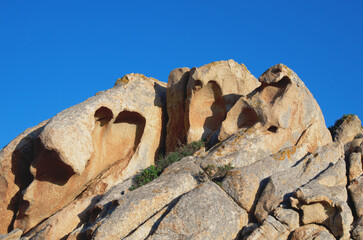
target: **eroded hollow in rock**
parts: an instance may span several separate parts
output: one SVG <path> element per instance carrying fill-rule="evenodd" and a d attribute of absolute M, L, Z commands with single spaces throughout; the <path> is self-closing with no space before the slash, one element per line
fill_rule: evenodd
<path fill-rule="evenodd" d="M 95 154 L 98 163 L 105 162 L 113 163 L 120 160 L 124 160 L 128 163 L 140 142 L 144 131 L 146 120 L 139 113 L 127 111 L 120 112 L 112 124 L 108 123 L 110 115 L 107 111 L 103 110 L 101 111 L 105 113 L 104 117 L 97 119 L 95 114 L 96 125 L 93 134 L 93 142 L 95 149 Z"/>
<path fill-rule="evenodd" d="M 63 163 L 56 152 L 43 149 L 39 151 L 33 166 L 35 169 L 35 179 L 28 188 L 23 198 L 15 226 L 22 229 L 27 230 L 33 227 L 41 221 L 68 204 L 80 194 L 89 184 L 94 182 L 101 173 L 107 175 L 107 170 L 111 168 L 119 174 L 126 168 L 141 141 L 146 122 L 145 118 L 138 113 L 129 111 L 121 111 L 115 119 L 111 110 L 105 107 L 102 107 L 94 113 L 95 125 L 92 135 L 92 141 L 94 148 L 94 154 L 87 163 L 84 171 L 80 174 L 75 174 L 71 168 Z M 92 193 L 93 194 L 103 194 L 106 188 L 103 187 Z M 38 197 L 38 193 L 43 193 L 39 196 Z"/>
<path fill-rule="evenodd" d="M 226 108 L 225 103 L 222 97 L 222 92 L 220 86 L 214 81 L 209 81 L 206 85 L 194 93 L 190 105 L 189 117 L 190 129 L 193 129 L 188 134 L 188 142 L 196 141 L 201 138 L 205 139 L 209 136 L 215 131 L 220 128 L 221 124 L 226 116 Z"/>
<path fill-rule="evenodd" d="M 259 118 L 257 114 L 252 108 L 245 106 L 244 106 L 239 116 L 238 115 L 237 124 L 238 128 L 240 128 L 247 127 L 247 128 L 251 127 L 259 121 Z"/>
<path fill-rule="evenodd" d="M 278 82 L 269 84 L 262 82 L 260 95 L 263 100 L 268 103 L 274 103 L 276 99 L 277 99 L 283 95 L 289 84 L 291 84 L 291 81 L 289 77 L 285 76 L 280 80 Z"/>
<path fill-rule="evenodd" d="M 278 129 L 279 128 L 275 126 L 271 126 L 266 130 L 273 133 L 276 133 Z"/>

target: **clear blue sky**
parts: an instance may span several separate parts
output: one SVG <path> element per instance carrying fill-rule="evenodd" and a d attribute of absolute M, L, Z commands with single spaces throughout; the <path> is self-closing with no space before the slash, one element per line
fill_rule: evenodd
<path fill-rule="evenodd" d="M 31 0 L 0 0 L 0 71 L 1 89 L 0 100 L 1 106 L 0 149 L 8 143 L 25 129 L 53 116 L 59 112 L 92 96 L 97 92 L 112 87 L 116 79 L 128 73 L 137 72 L 166 82 L 169 73 L 173 68 L 200 66 L 214 61 L 233 59 L 240 63 L 244 63 L 257 78 L 268 68 L 278 63 L 284 63 L 295 71 L 306 84 L 317 100 L 324 114 L 327 126 L 332 125 L 336 119 L 347 113 L 353 113 L 363 118 L 362 102 L 363 38 L 363 1 L 357 1 L 211 1 L 123 1 Z"/>

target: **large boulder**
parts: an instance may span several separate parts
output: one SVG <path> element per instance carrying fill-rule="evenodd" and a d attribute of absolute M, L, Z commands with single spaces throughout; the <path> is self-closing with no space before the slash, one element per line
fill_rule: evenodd
<path fill-rule="evenodd" d="M 260 85 L 257 80 L 247 69 L 243 64 L 239 64 L 232 60 L 220 61 L 211 63 L 198 68 L 192 68 L 189 72 L 186 68 L 174 70 L 169 76 L 168 91 L 168 96 L 177 96 L 177 98 L 168 102 L 168 107 L 169 121 L 167 129 L 167 138 L 166 147 L 169 152 L 176 148 L 176 142 L 188 143 L 202 139 L 208 139 L 213 134 L 218 131 L 228 112 L 240 96 L 245 96 Z M 180 116 L 178 120 L 174 121 L 176 116 Z"/>
<path fill-rule="evenodd" d="M 150 237 L 149 240 L 164 239 L 236 239 L 240 230 L 247 224 L 247 213 L 242 209 L 220 188 L 215 184 L 211 182 L 207 182 L 198 186 L 193 190 L 181 197 L 174 207 L 170 211 L 162 220 Z"/>
<path fill-rule="evenodd" d="M 113 186 L 131 176 L 141 169 L 145 168 L 154 163 L 155 154 L 160 146 L 163 118 L 162 109 L 165 105 L 165 84 L 139 74 L 129 74 L 118 80 L 113 88 L 99 93 L 83 102 L 63 111 L 54 117 L 37 132 L 32 154 L 28 160 L 27 170 L 33 178 L 22 192 L 22 198 L 14 225 L 26 232 L 43 220 L 69 204 L 83 192 L 82 197 L 96 196 L 105 192 Z M 10 222 L 4 222 L 3 226 L 9 226 Z M 10 204 L 5 202 L 6 206 L 0 205 L 5 208 Z M 82 212 L 86 209 L 78 209 Z"/>
<path fill-rule="evenodd" d="M 347 115 L 343 121 L 339 126 L 335 132 L 334 141 L 338 141 L 344 144 L 346 144 L 351 141 L 357 136 L 363 134 L 363 130 L 360 119 L 356 115 L 350 114 L 348 115 Z"/>
<path fill-rule="evenodd" d="M 257 123 L 261 123 L 261 127 L 265 133 L 265 137 L 260 140 L 264 147 L 274 153 L 284 147 L 292 146 L 303 143 L 308 143 L 310 152 L 314 151 L 318 147 L 331 142 L 330 134 L 325 125 L 325 121 L 319 106 L 311 93 L 297 75 L 290 69 L 282 64 L 277 64 L 266 71 L 259 79 L 261 86 L 246 97 L 241 97 L 229 112 L 226 119 L 222 125 L 219 137 L 223 141 L 226 137 L 240 128 L 249 128 Z M 232 122 L 236 124 L 228 124 Z"/>
<path fill-rule="evenodd" d="M 284 65 L 279 64 L 267 70 L 259 79 L 262 85 L 246 97 L 241 97 L 232 108 L 227 118 L 223 123 L 219 135 L 219 140 L 225 140 L 220 144 L 211 149 L 202 161 L 204 166 L 225 164 L 229 163 L 237 167 L 243 167 L 263 158 L 276 153 L 283 148 L 295 146 L 301 144 L 307 144 L 309 152 L 313 152 L 319 147 L 332 142 L 330 134 L 325 125 L 325 121 L 319 106 L 310 92 L 304 84 L 294 72 Z M 233 125 L 223 125 L 230 122 L 238 123 Z M 228 135 L 234 133 L 231 137 Z"/>

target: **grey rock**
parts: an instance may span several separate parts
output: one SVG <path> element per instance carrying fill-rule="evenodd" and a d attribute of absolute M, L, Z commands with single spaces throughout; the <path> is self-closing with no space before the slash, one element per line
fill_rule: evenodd
<path fill-rule="evenodd" d="M 334 141 L 338 141 L 344 144 L 344 145 L 353 140 L 358 134 L 362 134 L 363 132 L 363 131 L 360 119 L 355 115 L 349 115 L 338 128 L 336 131 L 336 135 L 335 136 Z"/>
<path fill-rule="evenodd" d="M 270 215 L 263 221 L 262 225 L 252 232 L 246 239 L 249 240 L 258 240 L 262 239 L 267 240 L 286 240 L 288 237 L 290 233 L 286 225 L 283 224 Z"/>
<path fill-rule="evenodd" d="M 274 212 L 274 217 L 279 221 L 287 226 L 288 230 L 292 231 L 299 227 L 300 225 L 300 218 L 299 213 L 292 209 L 285 208 L 281 207 L 278 207 Z"/>
<path fill-rule="evenodd" d="M 184 164 L 184 167 L 180 167 L 185 163 L 181 162 L 178 169 L 181 170 L 179 173 L 167 174 L 172 172 L 171 168 L 175 170 L 178 167 L 171 165 L 170 169 L 166 169 L 166 173 L 153 181 L 133 191 L 126 194 L 118 199 L 113 200 L 116 206 L 109 209 L 104 216 L 100 215 L 96 222 L 89 229 L 93 234 L 93 239 L 118 239 L 126 237 L 129 233 L 138 227 L 144 222 L 158 212 L 175 199 L 196 187 L 198 183 L 192 171 L 188 171 L 188 163 Z M 190 168 L 195 170 L 196 166 L 191 166 Z M 203 172 L 200 168 L 197 172 Z"/>
<path fill-rule="evenodd" d="M 363 175 L 361 175 L 353 181 L 350 184 L 348 188 L 353 201 L 354 202 L 355 210 L 356 213 L 358 218 L 363 217 Z"/>
<path fill-rule="evenodd" d="M 336 239 L 332 234 L 331 235 L 327 229 L 321 226 L 313 224 L 309 224 L 300 227 L 293 232 L 290 238 L 290 240 L 334 240 Z"/>
<path fill-rule="evenodd" d="M 240 231 L 247 223 L 247 213 L 236 204 L 222 189 L 212 182 L 207 182 L 197 186 L 194 190 L 182 196 L 175 206 L 171 210 L 161 221 L 156 230 L 148 239 L 150 240 L 163 239 L 235 239 Z"/>
<path fill-rule="evenodd" d="M 308 151 L 308 146 L 306 144 L 302 145 L 286 148 L 273 155 L 241 168 L 236 168 L 230 171 L 222 183 L 222 188 L 243 208 L 248 212 L 249 212 L 260 193 L 266 183 L 266 178 L 277 172 L 280 172 L 290 168 L 306 155 Z"/>
<path fill-rule="evenodd" d="M 349 180 L 350 182 L 357 178 L 358 177 L 363 174 L 363 169 L 362 164 L 363 158 L 362 153 L 358 152 L 354 152 L 350 154 L 349 159 Z"/>
<path fill-rule="evenodd" d="M 0 240 L 20 240 L 23 233 L 23 231 L 19 229 L 15 229 L 13 230 L 9 233 L 8 234 L 0 235 Z"/>
<path fill-rule="evenodd" d="M 360 217 L 357 221 L 357 222 L 353 230 L 352 231 L 352 238 L 355 240 L 363 240 L 363 217 Z"/>
<path fill-rule="evenodd" d="M 336 163 L 343 154 L 343 146 L 339 143 L 331 143 L 321 147 L 320 147 L 313 153 L 306 157 L 293 167 L 285 171 L 276 173 L 271 176 L 256 205 L 255 215 L 258 221 L 261 222 L 268 216 L 268 214 L 273 212 L 280 203 L 289 199 L 289 198 L 297 188 L 307 183 L 323 171 L 328 168 L 329 165 Z"/>
<path fill-rule="evenodd" d="M 304 186 L 299 188 L 295 193 L 297 201 L 293 200 L 292 205 L 297 208 L 302 210 L 302 222 L 305 224 L 313 223 L 325 225 L 332 232 L 335 237 L 339 237 L 341 239 L 349 239 L 350 235 L 350 227 L 353 221 L 353 217 L 352 212 L 347 203 L 348 198 L 347 191 L 345 187 L 347 182 L 346 177 L 345 161 L 342 157 L 337 163 L 331 166 L 324 172 Z"/>

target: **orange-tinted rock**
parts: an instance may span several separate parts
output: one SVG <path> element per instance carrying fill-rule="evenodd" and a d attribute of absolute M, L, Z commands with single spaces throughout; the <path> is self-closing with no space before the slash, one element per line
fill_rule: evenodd
<path fill-rule="evenodd" d="M 35 155 L 30 170 L 34 177 L 34 181 L 25 190 L 15 223 L 16 227 L 27 231 L 71 202 L 92 183 L 96 181 L 105 183 L 97 184 L 96 194 L 102 194 L 114 184 L 116 184 L 153 163 L 156 151 L 160 146 L 162 126 L 162 112 L 163 102 L 160 96 L 165 94 L 164 84 L 139 74 L 130 74 L 118 81 L 112 89 L 100 93 L 84 102 L 63 111 L 50 120 L 40 134 L 36 147 Z"/>
<path fill-rule="evenodd" d="M 44 121 L 36 126 L 28 129 L 19 135 L 0 151 L 0 229 L 0 234 L 4 234 L 11 230 L 12 230 L 13 220 L 18 209 L 18 205 L 21 198 L 21 191 L 25 189 L 31 182 L 34 179 L 29 170 L 29 167 L 33 159 L 35 148 L 35 143 L 37 138 L 47 121 Z"/>
<path fill-rule="evenodd" d="M 167 130 L 167 135 L 166 148 L 168 152 L 174 150 L 178 143 L 189 143 L 201 139 L 207 139 L 218 131 L 228 112 L 240 96 L 245 96 L 260 85 L 257 80 L 247 69 L 243 64 L 239 64 L 232 60 L 220 61 L 211 63 L 198 68 L 192 68 L 190 71 L 186 68 L 174 69 L 169 76 L 168 89 L 168 110 L 169 120 Z"/>

